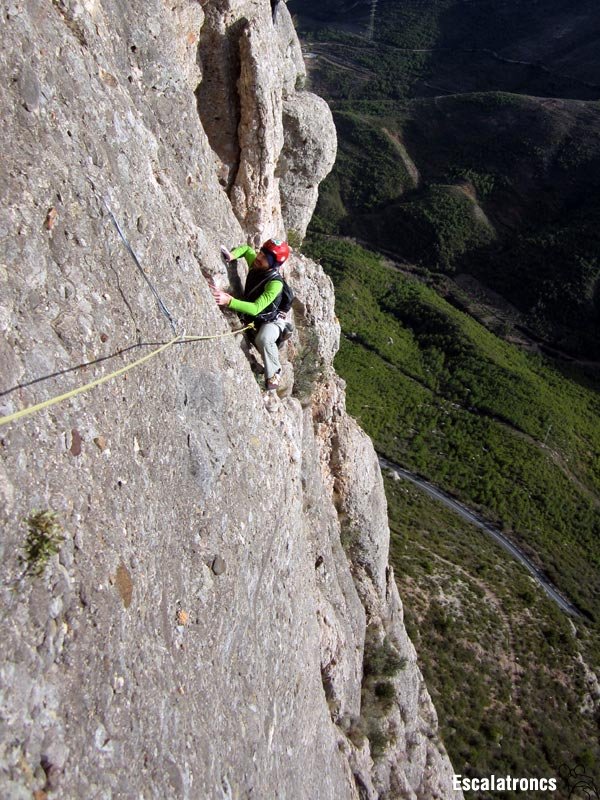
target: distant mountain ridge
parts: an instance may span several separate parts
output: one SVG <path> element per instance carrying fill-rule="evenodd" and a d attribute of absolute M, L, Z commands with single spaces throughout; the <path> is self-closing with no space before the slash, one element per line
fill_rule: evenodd
<path fill-rule="evenodd" d="M 600 20 L 596 3 L 591 0 L 547 0 L 543 3 L 512 0 L 499 4 L 490 0 L 474 3 L 461 0 L 383 0 L 356 2 L 337 0 L 290 0 L 289 8 L 300 17 L 305 34 L 317 21 L 321 30 L 337 31 L 352 27 L 355 33 L 365 36 L 371 17 L 374 13 L 373 40 L 381 46 L 428 47 L 436 49 L 428 64 L 428 79 L 445 82 L 456 92 L 497 90 L 595 100 L 597 93 L 586 91 L 585 84 L 600 84 L 600 53 L 596 46 L 600 33 Z M 570 87 L 556 78 L 562 72 L 582 85 Z M 416 95 L 429 96 L 434 92 L 421 83 L 416 87 Z M 557 75 L 538 70 L 542 64 Z M 494 53 L 506 60 L 493 63 Z M 509 59 L 516 63 L 511 67 L 508 63 Z"/>

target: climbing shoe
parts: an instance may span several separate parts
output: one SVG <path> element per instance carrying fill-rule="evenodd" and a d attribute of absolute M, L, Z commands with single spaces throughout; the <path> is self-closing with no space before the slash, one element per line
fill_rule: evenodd
<path fill-rule="evenodd" d="M 275 391 L 279 388 L 281 379 L 280 374 L 281 373 L 277 373 L 270 378 L 266 380 L 266 387 L 267 391 Z"/>

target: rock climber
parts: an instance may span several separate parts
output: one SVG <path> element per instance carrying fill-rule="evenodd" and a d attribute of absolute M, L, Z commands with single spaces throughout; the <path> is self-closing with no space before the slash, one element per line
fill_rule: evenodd
<path fill-rule="evenodd" d="M 229 251 L 226 247 L 221 248 L 222 256 L 227 263 L 243 257 L 249 266 L 249 270 L 246 280 L 243 299 L 239 300 L 211 284 L 211 291 L 218 305 L 227 307 L 241 314 L 245 322 L 253 321 L 255 328 L 250 339 L 262 355 L 265 373 L 265 384 L 268 391 L 276 390 L 280 386 L 281 368 L 279 356 L 278 341 L 290 334 L 291 326 L 286 321 L 285 316 L 290 307 L 293 296 L 280 271 L 282 266 L 289 257 L 290 249 L 287 242 L 276 239 L 269 239 L 263 244 L 258 253 L 250 246 L 244 245 Z"/>

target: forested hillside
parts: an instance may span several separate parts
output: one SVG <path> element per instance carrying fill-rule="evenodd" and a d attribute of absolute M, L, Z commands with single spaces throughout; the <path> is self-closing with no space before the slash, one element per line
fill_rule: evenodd
<path fill-rule="evenodd" d="M 410 1 L 405 3 L 377 3 L 373 26 L 363 14 L 353 33 L 338 30 L 334 3 L 332 25 L 306 26 L 306 48 L 314 57 L 314 84 L 333 104 L 341 147 L 336 168 L 324 185 L 314 230 L 360 237 L 376 248 L 392 249 L 397 257 L 443 273 L 470 273 L 516 306 L 533 335 L 567 353 L 594 360 L 600 359 L 600 280 L 597 188 L 600 183 L 600 146 L 596 133 L 600 123 L 600 58 L 586 43 L 599 23 L 590 4 L 549 2 L 543 6 L 513 2 L 502 4 Z"/>
<path fill-rule="evenodd" d="M 392 558 L 406 605 L 407 620 L 435 698 L 443 733 L 456 769 L 472 775 L 511 772 L 523 775 L 560 774 L 559 799 L 571 796 L 570 769 L 598 784 L 600 696 L 596 674 L 600 659 L 600 401 L 598 396 L 600 351 L 600 143 L 600 52 L 594 45 L 600 26 L 596 5 L 589 2 L 459 2 L 455 0 L 410 0 L 355 3 L 307 1 L 288 4 L 298 14 L 312 85 L 333 107 L 339 142 L 337 165 L 321 187 L 318 208 L 303 248 L 320 260 L 334 280 L 343 336 L 337 367 L 348 383 L 348 406 L 386 457 L 443 488 L 502 529 L 580 610 L 579 618 L 566 618 L 525 571 L 479 532 L 408 483 L 391 480 L 386 484 L 393 536 Z"/>

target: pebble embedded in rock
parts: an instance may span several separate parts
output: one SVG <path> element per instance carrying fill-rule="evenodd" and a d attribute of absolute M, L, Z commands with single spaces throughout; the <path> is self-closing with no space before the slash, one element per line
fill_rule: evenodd
<path fill-rule="evenodd" d="M 221 575 L 225 573 L 226 569 L 226 564 L 223 558 L 219 556 L 216 556 L 212 564 L 212 570 L 215 575 Z"/>
<path fill-rule="evenodd" d="M 189 621 L 189 615 L 184 609 L 179 609 L 176 616 L 178 625 L 183 626 L 187 625 Z"/>
<path fill-rule="evenodd" d="M 44 222 L 44 226 L 47 230 L 51 231 L 53 228 L 58 217 L 58 213 L 55 207 L 49 208 Z"/>
<path fill-rule="evenodd" d="M 26 110 L 30 112 L 37 110 L 40 104 L 40 99 L 41 91 L 39 81 L 35 73 L 29 65 L 25 65 L 22 70 L 18 82 L 19 88 L 23 104 Z"/>
<path fill-rule="evenodd" d="M 98 448 L 102 453 L 107 447 L 108 442 L 107 441 L 106 437 L 105 437 L 101 435 L 99 436 L 94 438 L 94 443 Z"/>
<path fill-rule="evenodd" d="M 72 438 L 70 450 L 70 454 L 76 457 L 81 455 L 82 449 L 81 444 L 82 446 L 83 439 L 80 434 L 76 429 L 72 429 L 71 434 Z"/>

